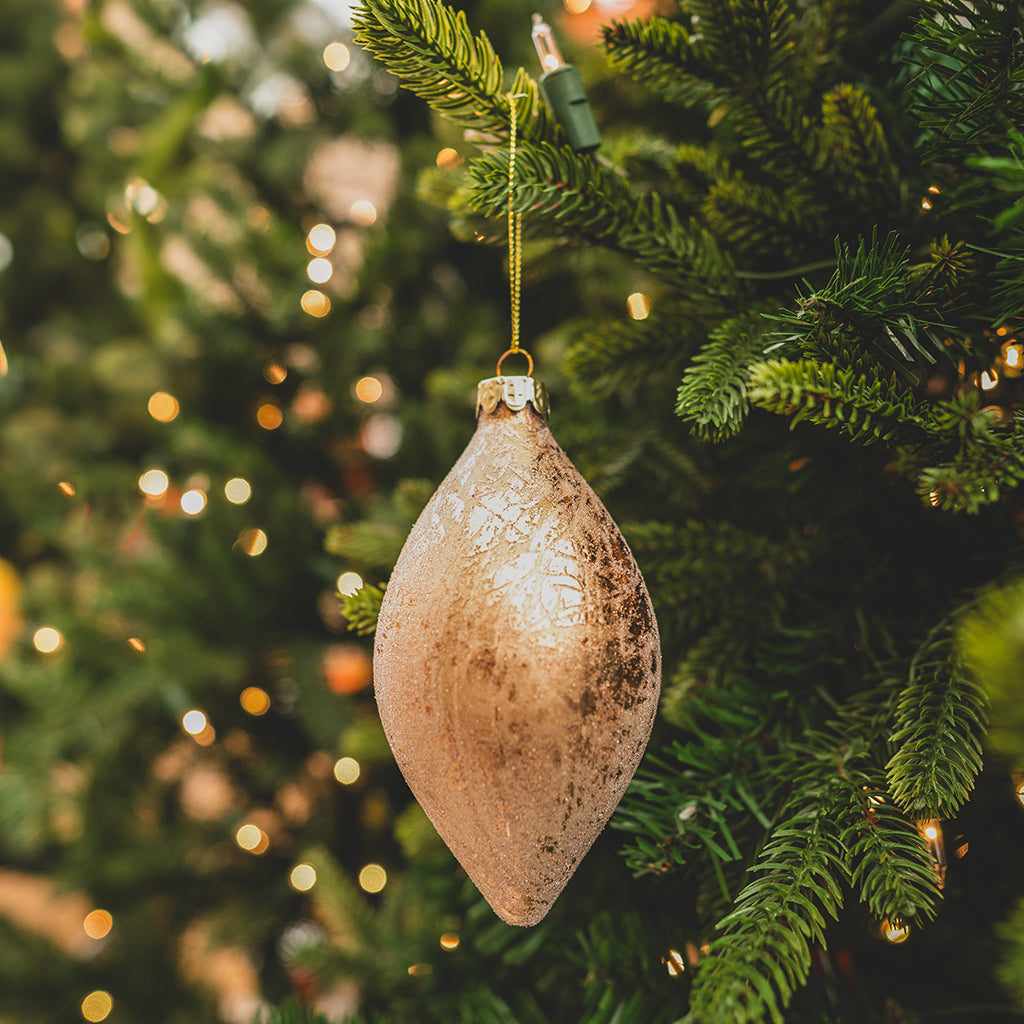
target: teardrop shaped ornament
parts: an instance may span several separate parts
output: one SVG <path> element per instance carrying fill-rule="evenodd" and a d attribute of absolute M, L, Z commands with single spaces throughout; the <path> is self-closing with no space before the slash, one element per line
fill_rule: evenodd
<path fill-rule="evenodd" d="M 374 656 L 375 693 L 384 730 L 402 774 L 434 826 L 498 916 L 510 924 L 533 925 L 543 918 L 616 808 L 643 755 L 658 706 L 661 658 L 656 618 L 640 572 L 616 524 L 545 425 L 546 391 L 531 377 L 497 377 L 480 383 L 477 430 L 464 452 L 422 512 L 404 546 L 386 590 L 379 617 Z"/>

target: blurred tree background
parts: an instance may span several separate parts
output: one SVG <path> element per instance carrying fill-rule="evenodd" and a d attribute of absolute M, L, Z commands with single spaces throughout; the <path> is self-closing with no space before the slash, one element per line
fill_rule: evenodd
<path fill-rule="evenodd" d="M 435 53 L 472 72 L 458 32 L 441 37 L 429 0 L 373 4 L 360 16 L 344 0 L 5 0 L 0 7 L 0 968 L 0 1023 L 327 1021 L 666 1024 L 686 1015 L 692 976 L 713 978 L 692 1021 L 769 1020 L 791 1000 L 786 1019 L 816 1023 L 1024 1020 L 1023 878 L 1020 537 L 1021 407 L 1021 27 L 1019 5 L 940 0 L 935 25 L 966 28 L 953 49 L 913 4 L 842 1 L 663 4 L 578 0 L 538 5 L 583 73 L 606 141 L 600 158 L 571 156 L 535 108 L 524 109 L 521 204 L 528 212 L 524 336 L 555 396 L 554 433 L 624 528 L 651 586 L 667 656 L 663 712 L 638 783 L 545 922 L 529 930 L 495 920 L 413 801 L 392 762 L 372 704 L 370 650 L 375 601 L 415 516 L 471 436 L 473 388 L 507 344 L 501 94 L 438 93 L 445 121 L 387 70 L 419 53 L 411 84 L 436 85 Z M 836 848 L 862 850 L 876 832 L 883 850 L 871 867 L 836 869 L 851 910 L 826 927 L 828 886 L 811 870 L 804 902 L 787 917 L 794 952 L 750 893 L 762 931 L 708 947 L 757 858 L 789 864 L 838 784 L 859 795 Z M 482 0 L 465 6 L 474 29 L 485 29 L 507 68 L 535 68 L 528 3 Z M 740 976 L 739 1003 L 722 998 L 735 960 L 774 964 Z M 988 766 L 973 786 L 987 701 L 993 704 Z"/>

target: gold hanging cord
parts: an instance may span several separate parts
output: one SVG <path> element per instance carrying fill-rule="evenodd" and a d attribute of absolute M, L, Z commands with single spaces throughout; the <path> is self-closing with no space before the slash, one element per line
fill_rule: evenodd
<path fill-rule="evenodd" d="M 515 186 L 515 169 L 517 149 L 518 117 L 516 100 L 526 94 L 515 94 L 510 92 L 507 97 L 509 102 L 510 122 L 507 220 L 510 290 L 511 328 L 511 346 L 498 360 L 496 375 L 501 376 L 501 364 L 508 355 L 521 354 L 528 360 L 528 377 L 533 375 L 533 360 L 529 353 L 519 345 L 522 267 L 522 215 L 514 210 Z"/>

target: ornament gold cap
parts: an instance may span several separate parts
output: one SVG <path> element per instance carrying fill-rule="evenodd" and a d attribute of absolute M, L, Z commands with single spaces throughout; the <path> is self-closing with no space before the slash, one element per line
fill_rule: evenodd
<path fill-rule="evenodd" d="M 503 402 L 513 412 L 521 411 L 528 404 L 532 404 L 537 413 L 545 419 L 549 419 L 550 409 L 547 386 L 531 376 L 498 376 L 482 380 L 478 384 L 476 412 L 479 417 L 481 410 L 490 414 Z"/>

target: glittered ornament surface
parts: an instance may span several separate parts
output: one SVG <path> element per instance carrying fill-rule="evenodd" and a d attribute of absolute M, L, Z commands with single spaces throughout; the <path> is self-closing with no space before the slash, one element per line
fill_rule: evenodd
<path fill-rule="evenodd" d="M 545 407 L 531 377 L 483 381 L 478 429 L 467 448 L 425 508 L 409 536 L 388 585 L 379 618 L 374 659 L 375 692 L 385 733 L 409 786 L 438 831 L 499 917 L 512 924 L 535 925 L 547 912 L 616 807 L 643 754 L 657 708 L 660 680 L 660 650 L 655 617 L 641 574 L 614 521 L 554 439 L 535 406 Z"/>

